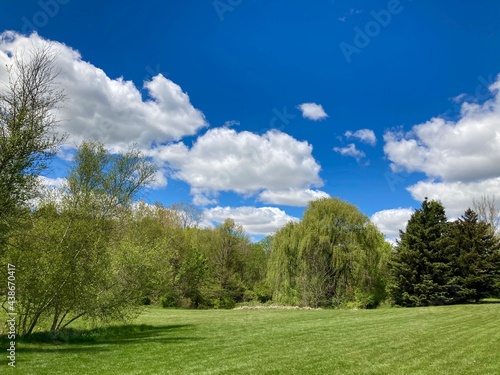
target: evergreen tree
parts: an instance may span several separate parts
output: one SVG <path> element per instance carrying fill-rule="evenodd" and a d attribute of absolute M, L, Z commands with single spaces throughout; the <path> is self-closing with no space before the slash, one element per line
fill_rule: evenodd
<path fill-rule="evenodd" d="M 400 231 L 400 238 L 395 249 L 391 265 L 392 284 L 390 290 L 395 304 L 402 306 L 422 306 L 447 304 L 452 302 L 450 291 L 454 288 L 450 283 L 452 279 L 452 269 L 450 261 L 446 254 L 445 235 L 447 228 L 447 221 L 444 208 L 439 201 L 428 201 L 426 197 L 420 209 L 416 210 L 411 217 L 407 225 L 406 232 Z"/>
<path fill-rule="evenodd" d="M 463 216 L 450 225 L 448 244 L 448 250 L 450 257 L 454 263 L 454 272 L 457 286 L 455 299 L 459 302 L 465 302 L 472 301 L 476 302 L 495 293 L 495 285 L 500 281 L 500 243 L 498 238 L 494 236 L 494 231 L 490 223 L 484 221 L 480 221 L 478 214 L 471 209 L 468 209 Z"/>

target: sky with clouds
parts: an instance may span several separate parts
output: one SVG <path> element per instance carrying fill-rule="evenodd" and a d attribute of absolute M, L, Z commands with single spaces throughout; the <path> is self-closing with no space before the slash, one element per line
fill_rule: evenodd
<path fill-rule="evenodd" d="M 134 144 L 159 167 L 155 182 L 143 195 L 149 203 L 191 202 L 204 210 L 205 223 L 215 225 L 232 216 L 255 240 L 277 230 L 287 222 L 300 219 L 308 201 L 332 195 L 356 204 L 392 240 L 424 198 L 441 199 L 450 218 L 457 217 L 481 195 L 500 196 L 500 2 L 484 0 L 473 2 L 438 2 L 427 0 L 352 1 L 324 0 L 313 2 L 224 0 L 189 2 L 179 0 L 138 2 L 113 1 L 42 0 L 29 2 L 0 1 L 0 33 L 0 82 L 7 82 L 7 69 L 14 55 L 29 56 L 29 49 L 50 45 L 67 99 L 58 114 L 62 130 L 70 136 L 42 183 L 60 186 L 75 148 L 84 139 L 100 140 L 113 152 L 121 152 Z"/>

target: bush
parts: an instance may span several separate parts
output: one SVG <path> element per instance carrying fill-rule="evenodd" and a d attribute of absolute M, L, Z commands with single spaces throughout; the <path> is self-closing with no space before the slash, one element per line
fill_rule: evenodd
<path fill-rule="evenodd" d="M 356 289 L 355 292 L 355 303 L 358 308 L 372 309 L 375 308 L 379 305 L 380 301 L 378 301 L 374 295 L 374 294 Z"/>
<path fill-rule="evenodd" d="M 262 302 L 260 303 L 265 303 L 272 300 L 272 294 L 271 290 L 269 286 L 262 282 L 261 283 L 257 283 L 254 287 L 254 292 L 256 293 L 258 301 Z"/>
<path fill-rule="evenodd" d="M 251 290 L 246 290 L 244 293 L 243 298 L 243 302 L 249 302 L 256 301 L 258 300 L 258 296 L 257 293 Z"/>
<path fill-rule="evenodd" d="M 168 293 L 160 299 L 161 304 L 163 308 L 167 308 L 178 307 L 178 297 L 175 293 L 171 292 L 172 293 Z"/>
<path fill-rule="evenodd" d="M 231 309 L 235 307 L 236 306 L 236 302 L 229 295 L 225 294 L 213 301 L 213 307 L 216 309 Z"/>

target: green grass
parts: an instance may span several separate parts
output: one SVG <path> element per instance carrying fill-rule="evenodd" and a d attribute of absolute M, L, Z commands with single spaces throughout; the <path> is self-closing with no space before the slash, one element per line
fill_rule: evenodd
<path fill-rule="evenodd" d="M 371 374 L 500 374 L 500 304 L 488 304 L 405 309 L 351 310 L 236 310 L 232 311 L 216 310 L 198 311 L 149 308 L 131 325 L 117 326 L 97 332 L 75 331 L 70 336 L 59 338 L 60 344 L 38 342 L 18 343 L 16 369 L 11 371 L 3 354 L 0 360 L 0 373 L 37 374 L 232 374 Z M 44 335 L 36 340 L 43 341 Z"/>

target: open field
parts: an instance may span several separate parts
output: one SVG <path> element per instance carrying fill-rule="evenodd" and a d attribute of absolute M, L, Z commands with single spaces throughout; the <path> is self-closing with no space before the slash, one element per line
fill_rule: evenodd
<path fill-rule="evenodd" d="M 16 369 L 10 372 L 4 354 L 1 360 L 2 373 L 31 374 L 305 374 L 498 374 L 500 367 L 500 304 L 489 304 L 405 309 L 352 310 L 168 310 L 150 307 L 131 325 L 109 329 L 97 337 L 86 336 L 78 342 L 56 344 L 50 343 L 18 343 Z"/>

